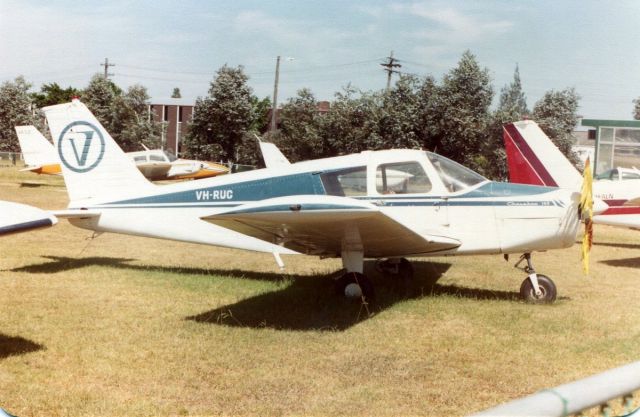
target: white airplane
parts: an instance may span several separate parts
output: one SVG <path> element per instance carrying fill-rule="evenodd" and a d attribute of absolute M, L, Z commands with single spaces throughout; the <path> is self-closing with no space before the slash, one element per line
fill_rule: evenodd
<path fill-rule="evenodd" d="M 515 183 L 559 187 L 570 189 L 579 189 L 582 177 L 578 171 L 539 127 L 534 121 L 521 121 L 504 126 L 503 135 L 507 157 L 510 182 Z M 595 176 L 593 184 L 593 191 L 594 200 L 606 203 L 606 207 L 601 207 L 593 218 L 594 223 L 635 228 L 640 228 L 640 169 L 617 168 Z"/>
<path fill-rule="evenodd" d="M 173 180 L 206 178 L 228 173 L 228 168 L 223 165 L 193 160 L 179 159 L 169 152 L 160 149 L 151 150 L 143 146 L 145 151 L 131 152 L 127 153 L 145 177 L 151 180 Z M 39 174 L 60 175 L 62 171 L 59 162 L 60 158 L 52 144 L 33 126 L 16 126 L 16 131 L 26 166 L 22 171 L 29 171 Z"/>
<path fill-rule="evenodd" d="M 273 253 L 279 262 L 280 254 L 300 254 L 341 258 L 346 271 L 336 282 L 336 290 L 342 294 L 372 298 L 374 291 L 371 282 L 362 272 L 364 258 L 390 258 L 381 264 L 384 270 L 410 275 L 411 267 L 405 256 L 425 256 L 523 253 L 519 263 L 526 260 L 527 275 L 519 289 L 523 297 L 531 302 L 553 302 L 558 291 L 549 277 L 536 273 L 531 262 L 531 252 L 572 246 L 575 241 L 580 221 L 578 211 L 579 193 L 561 189 L 492 182 L 455 162 L 433 153 L 417 150 L 366 151 L 362 153 L 290 164 L 274 146 L 266 145 L 272 152 L 266 158 L 267 168 L 201 180 L 157 186 L 145 179 L 83 103 L 75 100 L 70 103 L 43 108 L 61 161 L 70 202 L 66 210 L 48 212 L 30 207 L 31 216 L 25 219 L 22 206 L 4 203 L 0 220 L 0 231 L 15 232 L 54 223 L 56 219 L 66 218 L 75 226 L 99 232 L 111 232 L 175 240 Z M 405 174 L 406 186 L 389 195 L 387 179 L 388 172 Z"/>

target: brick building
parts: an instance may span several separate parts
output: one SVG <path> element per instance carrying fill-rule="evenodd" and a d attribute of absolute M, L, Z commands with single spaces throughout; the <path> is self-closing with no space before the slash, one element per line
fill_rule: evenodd
<path fill-rule="evenodd" d="M 187 132 L 188 122 L 193 118 L 194 103 L 187 100 L 171 98 L 153 102 L 149 105 L 152 116 L 155 121 L 163 123 L 162 141 L 163 148 L 172 152 L 178 157 L 181 150 L 181 142 Z"/>

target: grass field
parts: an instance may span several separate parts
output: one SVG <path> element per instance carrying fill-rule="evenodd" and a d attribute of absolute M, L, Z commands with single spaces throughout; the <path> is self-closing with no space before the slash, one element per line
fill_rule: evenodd
<path fill-rule="evenodd" d="M 90 240 L 91 234 L 61 221 L 57 227 L 0 239 L 0 406 L 19 416 L 274 415 L 341 415 L 358 416 L 463 415 L 501 402 L 637 360 L 640 356 L 639 232 L 597 226 L 590 276 L 582 276 L 579 247 L 533 255 L 537 270 L 555 279 L 560 297 L 554 305 L 529 305 L 519 301 L 517 292 L 524 275 L 498 256 L 416 259 L 416 278 L 410 297 L 402 298 L 394 286 L 377 276 L 378 300 L 367 307 L 335 297 L 330 275 L 341 267 L 338 261 L 307 257 L 285 256 L 286 271 L 281 274 L 270 255 L 116 235 L 102 235 Z M 66 195 L 61 178 L 45 178 L 0 167 L 0 198 L 51 208 L 65 208 Z M 440 277 L 431 291 L 430 280 Z"/>

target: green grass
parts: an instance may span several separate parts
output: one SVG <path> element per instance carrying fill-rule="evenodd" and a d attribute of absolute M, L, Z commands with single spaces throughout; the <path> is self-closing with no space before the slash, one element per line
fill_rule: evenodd
<path fill-rule="evenodd" d="M 640 326 L 638 268 L 640 264 L 638 232 L 597 226 L 589 278 L 582 275 L 578 247 L 533 255 L 536 267 L 557 282 L 560 299 L 552 306 L 527 305 L 518 300 L 517 291 L 524 274 L 498 256 L 416 259 L 416 281 L 408 298 L 403 298 L 395 286 L 375 275 L 378 299 L 366 308 L 334 296 L 330 275 L 341 267 L 338 261 L 299 256 L 285 257 L 286 272 L 279 272 L 271 255 L 109 234 L 88 240 L 91 234 L 62 221 L 55 228 L 0 238 L 0 406 L 19 416 L 280 415 L 462 415 L 639 359 Z M 51 208 L 64 208 L 67 198 L 60 178 L 40 177 L 0 167 L 0 198 Z M 429 288 L 433 277 L 440 277 L 435 287 Z"/>

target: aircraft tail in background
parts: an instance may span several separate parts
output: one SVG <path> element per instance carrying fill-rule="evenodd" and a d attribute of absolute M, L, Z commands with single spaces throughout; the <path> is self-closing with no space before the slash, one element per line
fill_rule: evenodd
<path fill-rule="evenodd" d="M 41 174 L 61 174 L 58 158 L 54 146 L 31 124 L 26 126 L 17 126 L 15 127 L 24 161 L 26 166 L 23 170 L 32 171 Z"/>
<path fill-rule="evenodd" d="M 508 124 L 503 127 L 503 136 L 507 158 L 510 182 L 515 183 L 556 187 L 579 190 L 583 180 L 581 175 L 565 156 L 535 122 L 528 120 Z"/>
<path fill-rule="evenodd" d="M 85 201 L 123 197 L 132 194 L 138 194 L 153 190 L 155 186 L 146 179 L 133 162 L 122 150 L 85 105 L 75 98 L 71 103 L 50 106 L 43 109 L 53 138 L 71 204 L 81 204 Z"/>

